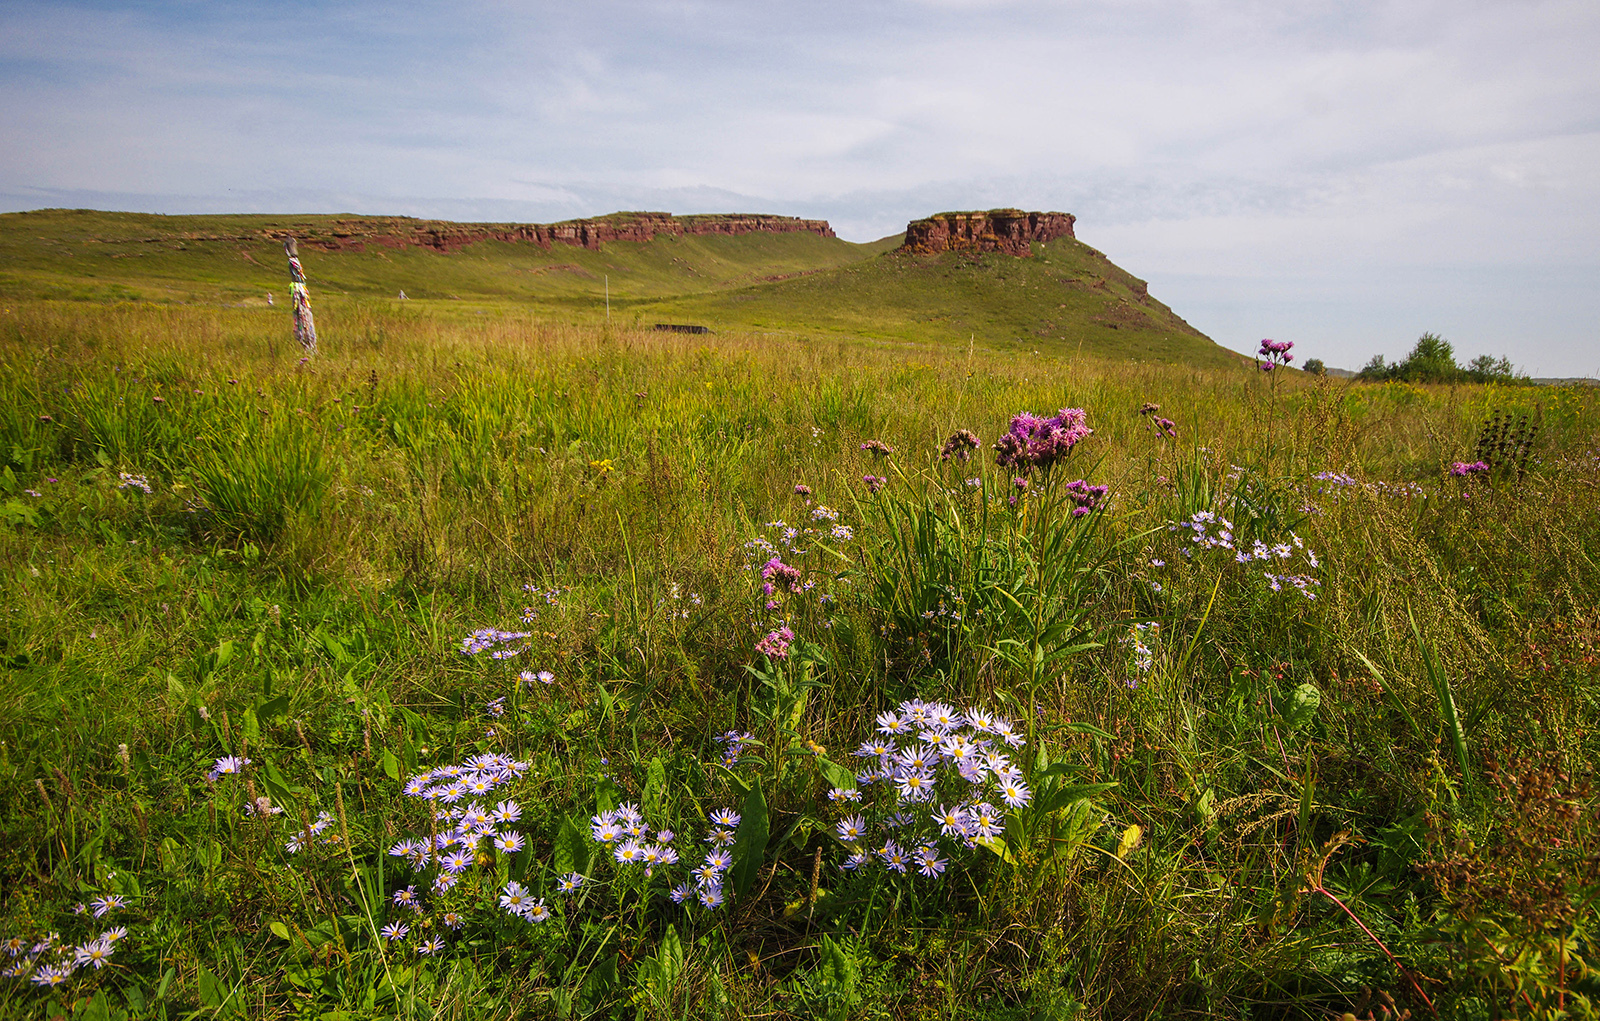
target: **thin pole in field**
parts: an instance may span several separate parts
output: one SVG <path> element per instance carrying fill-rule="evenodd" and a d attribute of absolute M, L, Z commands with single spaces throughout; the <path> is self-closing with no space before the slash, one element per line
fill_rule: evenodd
<path fill-rule="evenodd" d="M 315 327 L 303 270 L 298 257 L 296 240 L 290 236 L 284 240 L 284 247 L 289 263 L 295 337 L 308 355 L 315 355 L 317 347 Z"/>
<path fill-rule="evenodd" d="M 605 282 L 606 308 L 607 320 L 609 321 L 610 317 L 609 294 L 609 276 L 605 275 Z"/>

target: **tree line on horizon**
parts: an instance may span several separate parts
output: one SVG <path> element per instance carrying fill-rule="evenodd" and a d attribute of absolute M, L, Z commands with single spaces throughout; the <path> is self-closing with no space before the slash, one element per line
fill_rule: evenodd
<path fill-rule="evenodd" d="M 1451 343 L 1431 332 L 1426 332 L 1420 336 L 1409 354 L 1400 362 L 1388 363 L 1382 354 L 1375 355 L 1360 371 L 1355 378 L 1365 381 L 1398 381 L 1418 383 L 1514 383 L 1529 382 L 1529 377 L 1515 369 L 1508 357 L 1478 356 L 1464 366 L 1457 364 Z M 1309 359 L 1305 365 L 1305 371 L 1319 375 L 1326 371 L 1320 359 Z"/>

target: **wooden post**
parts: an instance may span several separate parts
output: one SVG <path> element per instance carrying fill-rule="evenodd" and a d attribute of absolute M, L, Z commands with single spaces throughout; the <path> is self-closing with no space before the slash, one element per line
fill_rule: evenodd
<path fill-rule="evenodd" d="M 302 267 L 298 257 L 296 240 L 290 236 L 284 240 L 284 247 L 289 263 L 295 337 L 309 356 L 316 354 L 317 344 L 314 321 L 309 301 L 309 296 Z"/>

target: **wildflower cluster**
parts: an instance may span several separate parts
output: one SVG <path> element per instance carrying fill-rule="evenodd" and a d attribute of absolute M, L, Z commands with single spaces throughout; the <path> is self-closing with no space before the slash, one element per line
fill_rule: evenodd
<path fill-rule="evenodd" d="M 1287 533 L 1287 541 L 1277 541 L 1270 544 L 1258 539 L 1247 544 L 1235 536 L 1233 522 L 1208 511 L 1198 511 L 1188 521 L 1168 523 L 1168 532 L 1189 531 L 1188 543 L 1178 551 L 1187 560 L 1192 560 L 1197 552 L 1224 551 L 1234 562 L 1244 565 L 1256 564 L 1270 567 L 1261 573 L 1271 591 L 1280 592 L 1288 588 L 1299 592 L 1309 600 L 1315 600 L 1320 580 L 1307 572 L 1319 569 L 1320 563 L 1314 551 L 1294 532 Z M 1164 562 L 1153 561 L 1152 566 L 1165 566 Z"/>
<path fill-rule="evenodd" d="M 392 908 L 408 911 L 419 919 L 430 910 L 430 897 L 438 917 L 430 920 L 424 928 L 460 930 L 474 892 L 481 896 L 485 886 L 481 880 L 495 873 L 492 854 L 510 856 L 526 848 L 528 839 L 517 827 L 523 812 L 517 800 L 503 798 L 489 808 L 490 794 L 518 780 L 530 767 L 528 763 L 492 752 L 408 777 L 402 793 L 427 804 L 428 829 L 397 841 L 387 849 L 390 856 L 404 860 L 418 879 L 390 895 Z M 489 902 L 527 922 L 541 922 L 550 918 L 550 910 L 513 880 L 497 890 L 487 885 Z M 401 944 L 409 937 L 411 925 L 393 920 L 381 930 L 384 940 Z M 445 948 L 441 937 L 420 941 L 414 949 L 420 954 L 433 954 Z"/>
<path fill-rule="evenodd" d="M 940 461 L 947 461 L 955 460 L 964 463 L 970 459 L 982 444 L 977 435 L 966 429 L 961 429 L 949 437 L 942 446 L 940 452 Z"/>
<path fill-rule="evenodd" d="M 559 606 L 559 599 L 562 592 L 560 588 L 543 589 L 531 582 L 524 584 L 523 590 L 539 597 L 545 606 L 554 607 Z M 541 607 L 535 604 L 523 607 L 521 614 L 522 623 L 531 624 L 539 617 Z"/>
<path fill-rule="evenodd" d="M 0 978 L 11 978 L 45 988 L 55 988 L 65 983 L 72 974 L 80 969 L 100 969 L 106 966 L 120 944 L 128 935 L 127 926 L 115 925 L 78 944 L 63 941 L 59 933 L 52 932 L 36 940 L 14 935 L 0 941 L 0 962 Z M 86 904 L 80 903 L 73 908 L 74 915 L 90 915 L 97 920 L 127 905 L 126 897 L 108 893 Z"/>
<path fill-rule="evenodd" d="M 242 772 L 244 766 L 250 764 L 252 760 L 235 756 L 225 756 L 216 760 L 213 769 L 206 774 L 206 781 L 215 783 L 222 775 L 235 775 Z"/>
<path fill-rule="evenodd" d="M 794 633 L 789 627 L 785 626 L 773 630 L 757 643 L 755 650 L 773 658 L 788 658 L 790 648 L 795 639 Z"/>
<path fill-rule="evenodd" d="M 836 788 L 829 794 L 834 803 L 861 809 L 837 822 L 834 834 L 850 853 L 840 867 L 850 872 L 874 865 L 899 875 L 914 870 L 931 879 L 947 869 L 951 849 L 967 850 L 1004 832 L 1006 809 L 1021 809 L 1033 799 L 1021 771 L 1001 748 L 1019 748 L 1026 742 L 1008 722 L 982 710 L 958 711 L 946 704 L 912 699 L 876 716 L 877 734 L 861 744 L 853 754 L 869 763 L 855 778 L 856 788 Z"/>
<path fill-rule="evenodd" d="M 1294 346 L 1293 342 L 1283 342 L 1267 339 L 1262 339 L 1258 351 L 1258 368 L 1264 372 L 1269 372 L 1279 366 L 1286 366 L 1293 361 L 1293 356 L 1288 353 Z"/>
<path fill-rule="evenodd" d="M 146 476 L 124 472 L 119 472 L 118 490 L 137 489 L 146 494 L 152 494 L 153 490 Z"/>
<path fill-rule="evenodd" d="M 678 837 L 672 830 L 651 828 L 636 805 L 625 803 L 614 810 L 600 812 L 590 819 L 590 839 L 609 853 L 616 864 L 623 870 L 637 868 L 647 880 L 658 871 L 681 863 L 680 854 L 674 845 Z M 672 901 L 680 904 L 696 902 L 707 908 L 721 907 L 725 902 L 724 876 L 733 863 L 731 851 L 740 816 L 731 810 L 719 809 L 708 815 L 713 827 L 706 838 L 711 848 L 690 872 L 689 878 L 668 891 Z"/>
<path fill-rule="evenodd" d="M 504 631 L 492 628 L 477 629 L 462 640 L 460 651 L 465 656 L 476 656 L 488 650 L 494 659 L 509 659 L 527 650 L 527 644 L 514 644 L 524 642 L 533 635 L 529 632 Z"/>
<path fill-rule="evenodd" d="M 1083 409 L 1067 408 L 1059 411 L 1056 416 L 1042 419 L 1026 412 L 1012 417 L 1008 432 L 994 444 L 997 466 L 1046 470 L 1070 454 L 1074 447 L 1093 432 L 1086 424 L 1086 413 Z"/>
<path fill-rule="evenodd" d="M 1154 642 L 1160 635 L 1160 626 L 1158 622 L 1134 623 L 1130 628 L 1128 635 L 1123 642 L 1131 647 L 1134 669 L 1139 674 L 1147 674 L 1154 666 L 1154 652 L 1147 642 Z M 1130 688 L 1137 686 L 1137 678 L 1130 678 L 1128 684 Z"/>
<path fill-rule="evenodd" d="M 703 605 L 703 598 L 699 592 L 689 592 L 686 597 L 680 584 L 675 581 L 668 584 L 667 598 L 678 605 L 687 602 L 690 606 L 699 607 Z M 691 615 L 691 609 L 676 609 L 668 608 L 668 619 L 680 618 L 687 620 Z"/>
<path fill-rule="evenodd" d="M 886 458 L 890 456 L 894 453 L 894 448 L 878 440 L 874 439 L 861 443 L 860 450 L 871 453 L 874 457 L 881 458 Z"/>
<path fill-rule="evenodd" d="M 868 474 L 863 476 L 863 482 L 869 493 L 874 494 L 880 492 L 887 482 L 886 477 Z"/>
<path fill-rule="evenodd" d="M 1066 484 L 1065 491 L 1073 506 L 1071 513 L 1075 517 L 1080 517 L 1103 507 L 1109 492 L 1109 487 L 1104 485 L 1091 485 L 1082 479 Z"/>
<path fill-rule="evenodd" d="M 1472 463 L 1454 462 L 1449 469 L 1449 476 L 1467 478 L 1486 473 L 1491 469 L 1487 462 L 1481 460 Z"/>
<path fill-rule="evenodd" d="M 1139 414 L 1146 419 L 1157 437 L 1162 438 L 1176 438 L 1175 424 L 1172 420 L 1159 415 L 1160 405 L 1146 402 L 1139 410 Z"/>
<path fill-rule="evenodd" d="M 1375 496 L 1409 499 L 1414 498 L 1426 499 L 1428 493 L 1416 482 L 1389 482 L 1381 480 L 1362 483 L 1348 474 L 1331 471 L 1323 471 L 1313 475 L 1312 480 L 1323 484 L 1318 487 L 1316 495 L 1330 495 L 1335 501 L 1340 500 L 1346 490 L 1359 488 Z"/>
<path fill-rule="evenodd" d="M 746 747 L 754 742 L 753 736 L 749 731 L 741 732 L 730 730 L 718 737 L 718 742 L 724 745 L 724 749 L 721 761 L 724 766 L 732 768 L 738 764 Z"/>

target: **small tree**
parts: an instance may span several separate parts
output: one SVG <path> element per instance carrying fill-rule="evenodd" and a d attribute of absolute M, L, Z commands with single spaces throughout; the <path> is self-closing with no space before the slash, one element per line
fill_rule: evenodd
<path fill-rule="evenodd" d="M 1304 364 L 1303 369 L 1306 373 L 1319 376 L 1326 375 L 1327 371 L 1323 361 L 1317 358 L 1310 358 Z"/>
<path fill-rule="evenodd" d="M 1395 367 L 1387 366 L 1384 355 L 1378 353 L 1358 372 L 1358 379 L 1368 381 L 1381 381 L 1393 378 Z"/>

